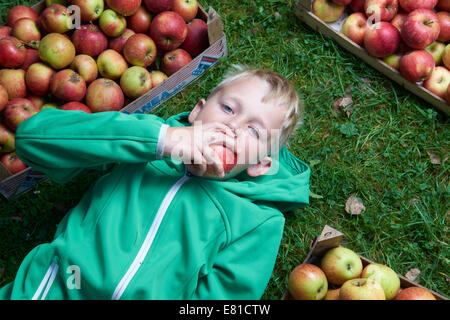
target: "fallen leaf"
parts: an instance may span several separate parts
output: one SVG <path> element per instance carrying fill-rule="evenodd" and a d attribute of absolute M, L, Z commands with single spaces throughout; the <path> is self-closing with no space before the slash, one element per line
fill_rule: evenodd
<path fill-rule="evenodd" d="M 333 103 L 333 112 L 336 117 L 340 111 L 344 112 L 347 116 L 348 118 L 353 111 L 352 107 L 353 103 L 352 96 L 350 95 L 346 95 L 342 98 L 340 98 Z"/>
<path fill-rule="evenodd" d="M 432 151 L 427 151 L 427 153 L 429 156 L 432 164 L 441 164 L 441 157 L 435 153 L 431 152 Z"/>
<path fill-rule="evenodd" d="M 348 198 L 348 199 L 345 206 L 345 211 L 350 214 L 353 215 L 357 215 L 361 214 L 361 212 L 366 210 L 366 209 L 361 200 L 354 194 Z"/>
<path fill-rule="evenodd" d="M 420 270 L 416 268 L 413 268 L 409 270 L 405 275 L 406 278 L 411 281 L 414 282 L 418 283 L 420 279 L 419 278 L 421 272 Z"/>

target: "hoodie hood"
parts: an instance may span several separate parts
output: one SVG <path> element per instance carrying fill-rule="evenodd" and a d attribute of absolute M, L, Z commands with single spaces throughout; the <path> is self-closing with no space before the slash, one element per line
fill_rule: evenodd
<path fill-rule="evenodd" d="M 267 174 L 256 177 L 250 177 L 245 170 L 233 178 L 220 181 L 221 186 L 228 191 L 257 203 L 270 206 L 284 212 L 309 205 L 309 190 L 310 168 L 302 161 L 295 157 L 284 145 L 277 155 L 272 155 L 273 163 L 271 168 Z M 166 122 L 169 126 L 191 126 L 187 119 L 190 112 L 183 112 L 169 118 Z"/>

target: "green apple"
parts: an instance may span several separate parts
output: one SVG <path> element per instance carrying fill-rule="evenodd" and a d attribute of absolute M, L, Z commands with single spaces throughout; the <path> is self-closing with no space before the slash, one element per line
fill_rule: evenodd
<path fill-rule="evenodd" d="M 352 279 L 345 282 L 340 289 L 339 296 L 339 300 L 385 300 L 385 296 L 384 291 L 380 284 L 372 278 L 358 278 L 356 279 Z"/>
<path fill-rule="evenodd" d="M 328 250 L 322 258 L 321 263 L 321 268 L 326 275 L 329 282 L 336 285 L 340 285 L 347 281 L 351 279 L 358 278 L 362 271 L 362 262 L 359 256 L 353 251 L 347 248 L 343 247 L 338 247 Z"/>
<path fill-rule="evenodd" d="M 398 292 L 400 285 L 400 280 L 396 273 L 392 269 L 385 265 L 376 263 L 373 263 L 366 266 L 363 270 L 361 276 L 363 278 L 369 278 L 373 279 L 379 283 L 383 289 L 385 294 L 386 300 L 390 300 L 394 298 Z"/>
<path fill-rule="evenodd" d="M 335 3 L 331 0 L 315 0 L 313 4 L 313 13 L 319 18 L 325 22 L 333 22 L 338 20 L 343 13 L 345 9 L 345 7 L 346 6 Z"/>
<path fill-rule="evenodd" d="M 435 61 L 436 66 L 440 65 L 442 62 L 442 57 L 444 53 L 445 47 L 446 47 L 444 43 L 438 41 L 434 41 L 434 42 L 424 49 L 427 51 L 432 55 Z"/>
<path fill-rule="evenodd" d="M 297 300 L 320 300 L 324 298 L 327 293 L 328 289 L 328 284 L 327 279 L 323 271 L 318 267 L 312 264 L 302 264 L 294 268 L 289 277 L 288 284 L 288 289 L 292 297 Z"/>

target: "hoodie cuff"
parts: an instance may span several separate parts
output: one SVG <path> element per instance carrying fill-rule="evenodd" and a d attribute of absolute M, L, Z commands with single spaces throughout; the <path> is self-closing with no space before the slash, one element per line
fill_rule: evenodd
<path fill-rule="evenodd" d="M 167 131 L 169 125 L 163 123 L 160 129 L 157 145 L 156 152 L 156 159 L 159 160 L 163 159 L 164 144 Z"/>

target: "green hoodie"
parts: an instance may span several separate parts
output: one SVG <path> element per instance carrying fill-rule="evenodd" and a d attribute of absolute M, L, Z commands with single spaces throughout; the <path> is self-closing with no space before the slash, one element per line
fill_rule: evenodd
<path fill-rule="evenodd" d="M 252 178 L 244 172 L 229 180 L 211 179 L 192 176 L 181 161 L 162 156 L 165 133 L 168 126 L 189 126 L 186 112 L 173 116 L 166 121 L 154 115 L 111 112 L 88 114 L 81 111 L 69 111 L 47 108 L 23 122 L 16 131 L 16 153 L 26 164 L 45 173 L 53 181 L 64 184 L 85 170 L 95 169 L 106 172 L 88 190 L 77 205 L 68 212 L 58 226 L 53 241 L 39 245 L 29 252 L 21 264 L 13 282 L 0 289 L 0 299 L 260 299 L 271 277 L 284 227 L 283 212 L 308 205 L 310 169 L 283 147 L 270 174 Z"/>

